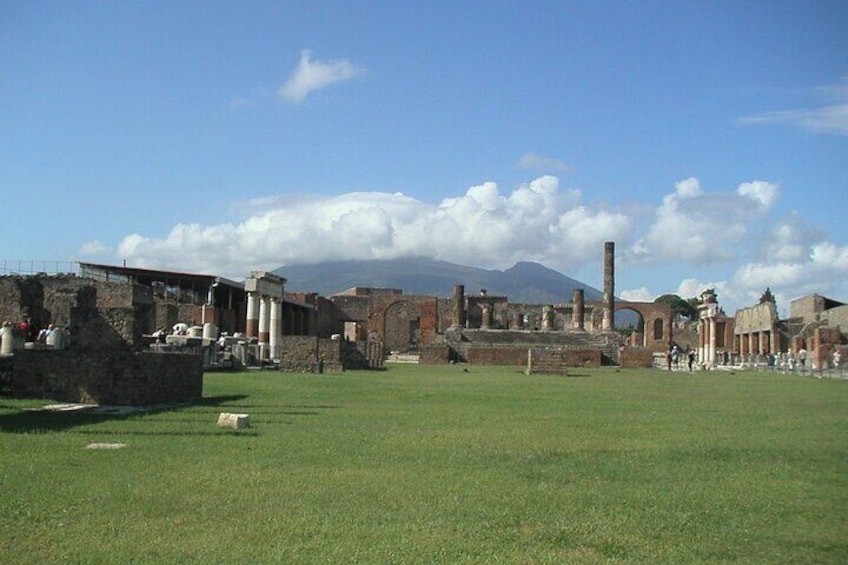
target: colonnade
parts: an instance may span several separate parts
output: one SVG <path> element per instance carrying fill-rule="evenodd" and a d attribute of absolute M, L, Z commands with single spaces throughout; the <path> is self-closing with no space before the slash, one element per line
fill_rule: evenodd
<path fill-rule="evenodd" d="M 774 329 L 770 330 L 756 331 L 738 334 L 736 337 L 737 341 L 737 349 L 741 355 L 777 353 L 776 346 L 777 342 Z"/>
<path fill-rule="evenodd" d="M 258 338 L 260 360 L 265 361 L 279 357 L 282 332 L 282 316 L 281 316 L 285 279 L 274 274 L 262 271 L 251 271 L 250 275 L 245 282 L 245 288 L 247 295 L 246 334 L 248 338 Z"/>

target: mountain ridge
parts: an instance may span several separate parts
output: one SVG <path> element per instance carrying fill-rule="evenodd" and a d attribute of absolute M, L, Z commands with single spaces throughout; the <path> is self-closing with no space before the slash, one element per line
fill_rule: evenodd
<path fill-rule="evenodd" d="M 505 270 L 488 270 L 425 257 L 413 257 L 387 260 L 346 260 L 281 266 L 271 272 L 287 279 L 286 289 L 300 292 L 315 292 L 327 296 L 340 293 L 353 287 L 392 288 L 401 289 L 405 295 L 421 295 L 451 298 L 454 285 L 464 285 L 467 294 L 479 293 L 484 288 L 490 296 L 507 296 L 512 303 L 550 304 L 571 302 L 575 288 L 583 289 L 586 301 L 601 300 L 603 292 L 536 262 L 522 261 Z"/>

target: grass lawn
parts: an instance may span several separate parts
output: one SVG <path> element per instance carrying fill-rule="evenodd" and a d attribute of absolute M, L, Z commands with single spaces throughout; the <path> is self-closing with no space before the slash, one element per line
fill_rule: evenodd
<path fill-rule="evenodd" d="M 203 403 L 177 409 L 126 416 L 31 412 L 23 409 L 46 402 L 0 399 L 0 563 L 254 563 L 848 563 L 848 381 L 751 372 L 670 373 L 656 370 L 578 370 L 572 377 L 526 376 L 516 368 L 400 365 L 382 371 L 313 376 L 260 372 L 206 374 Z M 253 426 L 238 432 L 215 426 L 221 411 L 249 413 Z M 111 450 L 84 449 L 93 442 L 125 443 L 126 448 Z"/>

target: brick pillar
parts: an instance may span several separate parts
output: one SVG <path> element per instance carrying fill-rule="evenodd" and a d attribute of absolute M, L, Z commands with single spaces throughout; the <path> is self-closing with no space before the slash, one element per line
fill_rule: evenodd
<path fill-rule="evenodd" d="M 602 331 L 613 331 L 614 325 L 614 242 L 609 241 L 605 243 L 604 251 L 603 298 L 603 306 Z"/>
<path fill-rule="evenodd" d="M 585 331 L 584 306 L 584 289 L 574 289 L 573 294 L 573 306 L 572 325 L 572 329 L 579 331 Z"/>
<path fill-rule="evenodd" d="M 464 298 L 464 285 L 456 285 L 453 287 L 454 307 L 454 320 L 453 327 L 458 328 L 464 328 L 466 324 L 465 299 Z"/>

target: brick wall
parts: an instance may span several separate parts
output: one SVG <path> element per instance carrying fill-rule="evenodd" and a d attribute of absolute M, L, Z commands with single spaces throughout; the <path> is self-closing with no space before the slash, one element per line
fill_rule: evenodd
<path fill-rule="evenodd" d="M 450 360 L 450 347 L 446 345 L 435 345 L 422 347 L 419 352 L 419 364 L 438 365 L 448 364 Z"/>
<path fill-rule="evenodd" d="M 34 350 L 17 350 L 13 360 L 12 390 L 15 396 L 22 398 L 45 398 L 63 402 L 115 405 L 145 405 L 178 403 L 196 400 L 202 397 L 203 373 L 202 356 L 186 354 L 164 354 L 122 351 Z"/>
<path fill-rule="evenodd" d="M 533 348 L 524 353 L 524 357 L 528 374 L 538 373 L 561 374 L 567 374 L 568 367 L 600 367 L 602 363 L 602 354 L 600 350 L 592 349 L 544 348 Z"/>
<path fill-rule="evenodd" d="M 527 360 L 527 349 L 510 347 L 482 347 L 469 347 L 465 352 L 465 359 L 470 364 L 489 365 L 525 366 Z"/>
<path fill-rule="evenodd" d="M 641 348 L 637 348 L 627 347 L 622 350 L 619 355 L 619 363 L 622 368 L 649 368 L 653 367 L 654 354 L 652 350 Z"/>

